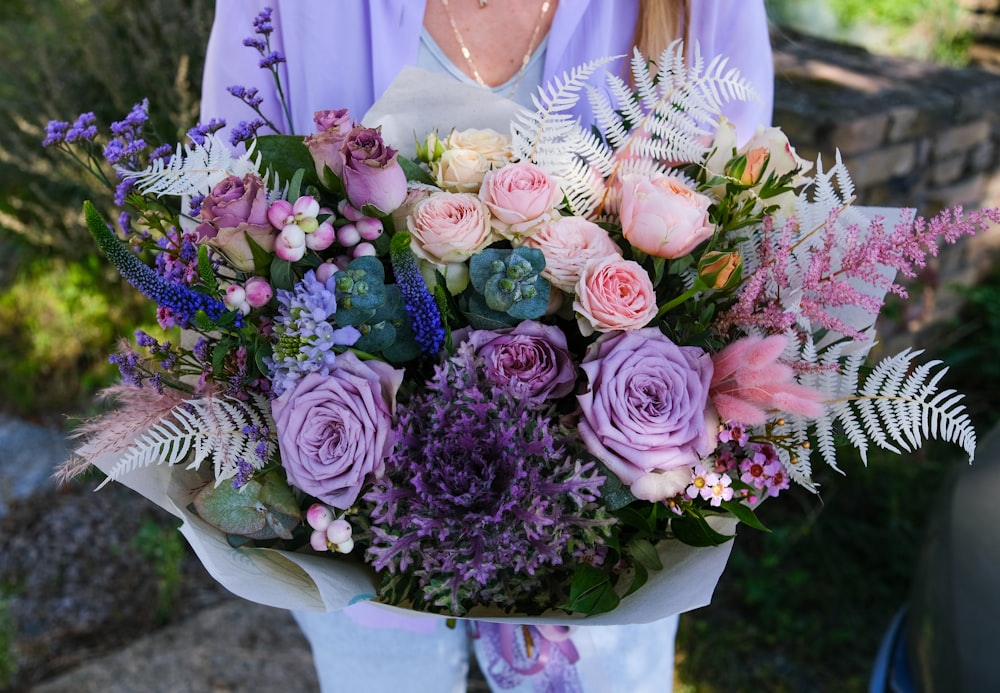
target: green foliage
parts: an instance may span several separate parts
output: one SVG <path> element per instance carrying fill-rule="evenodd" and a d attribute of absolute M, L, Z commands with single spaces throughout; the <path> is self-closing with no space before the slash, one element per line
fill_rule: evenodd
<path fill-rule="evenodd" d="M 106 358 L 127 325 L 143 325 L 151 333 L 157 333 L 151 309 L 140 301 L 139 296 L 95 256 L 74 263 L 60 259 L 37 259 L 20 269 L 12 286 L 0 294 L 0 374 L 0 398 L 9 413 L 26 416 L 81 407 L 97 389 L 111 383 L 118 373 Z"/>
<path fill-rule="evenodd" d="M 955 65 L 962 65 L 968 63 L 968 50 L 971 39 L 962 22 L 962 10 L 957 0 L 766 0 L 768 13 L 773 21 L 800 31 L 834 40 L 861 45 L 875 53 L 900 55 Z"/>
<path fill-rule="evenodd" d="M 185 552 L 185 546 L 176 528 L 162 525 L 150 519 L 145 519 L 133 539 L 133 544 L 142 555 L 152 563 L 157 577 L 157 597 L 156 620 L 161 624 L 169 621 L 174 611 L 174 606 L 179 596 L 182 582 L 182 565 Z"/>

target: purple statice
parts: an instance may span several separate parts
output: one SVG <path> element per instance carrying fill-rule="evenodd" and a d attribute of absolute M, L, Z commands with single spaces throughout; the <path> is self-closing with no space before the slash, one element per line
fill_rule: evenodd
<path fill-rule="evenodd" d="M 42 140 L 42 145 L 48 147 L 65 143 L 66 134 L 70 127 L 70 123 L 65 121 L 50 120 L 46 126 L 46 137 Z"/>
<path fill-rule="evenodd" d="M 459 615 L 480 604 L 529 612 L 566 600 L 565 586 L 577 563 L 602 563 L 605 553 L 604 534 L 610 522 L 597 502 L 604 479 L 591 462 L 582 462 L 571 450 L 571 444 L 552 419 L 531 407 L 518 382 L 499 386 L 490 381 L 470 345 L 462 345 L 456 355 L 438 367 L 427 387 L 400 408 L 396 447 L 387 461 L 386 473 L 364 498 L 373 505 L 370 513 L 372 541 L 367 557 L 375 569 L 388 571 L 387 585 L 392 589 L 393 575 L 409 573 L 407 593 L 389 596 L 413 601 L 416 607 Z"/>
<path fill-rule="evenodd" d="M 230 144 L 235 146 L 243 142 L 249 142 L 255 138 L 258 130 L 268 124 L 260 119 L 255 119 L 251 121 L 241 121 L 231 130 L 230 139 Z"/>
<path fill-rule="evenodd" d="M 96 137 L 98 133 L 96 125 L 96 115 L 92 112 L 88 112 L 80 115 L 74 122 L 65 132 L 64 140 L 66 143 L 87 142 L 92 142 Z"/>
<path fill-rule="evenodd" d="M 135 169 L 139 168 L 139 157 L 147 148 L 147 143 L 142 137 L 142 131 L 148 120 L 148 98 L 134 105 L 131 111 L 123 120 L 112 123 L 111 128 L 112 138 L 104 148 L 104 157 L 112 165 Z"/>
<path fill-rule="evenodd" d="M 428 290 L 409 245 L 409 233 L 397 233 L 391 243 L 390 257 L 393 273 L 402 295 L 407 313 L 410 319 L 415 339 L 423 356 L 436 357 L 444 344 L 445 332 L 441 313 L 434 298 Z"/>
<path fill-rule="evenodd" d="M 197 235 L 194 231 L 182 232 L 173 229 L 157 241 L 157 245 L 166 252 L 157 253 L 154 265 L 156 272 L 162 277 L 169 282 L 191 286 L 197 283 L 200 278 L 198 270 L 198 248 Z"/>
<path fill-rule="evenodd" d="M 207 123 L 199 123 L 194 127 L 188 130 L 187 135 L 190 140 L 199 146 L 203 146 L 208 135 L 212 134 L 225 127 L 226 123 L 225 119 L 213 118 Z"/>
<path fill-rule="evenodd" d="M 328 375 L 336 360 L 336 348 L 354 345 L 361 335 L 356 327 L 337 327 L 333 319 L 337 309 L 335 276 L 331 276 L 325 283 L 319 281 L 310 269 L 291 291 L 282 289 L 277 290 L 278 312 L 273 321 L 273 356 L 265 358 L 265 364 L 269 370 L 273 394 L 278 397 L 304 375 L 314 372 Z"/>
<path fill-rule="evenodd" d="M 227 87 L 227 91 L 233 96 L 239 99 L 252 108 L 256 110 L 263 102 L 263 97 L 260 96 L 259 91 L 256 87 L 248 87 L 240 85 L 235 85 Z"/>

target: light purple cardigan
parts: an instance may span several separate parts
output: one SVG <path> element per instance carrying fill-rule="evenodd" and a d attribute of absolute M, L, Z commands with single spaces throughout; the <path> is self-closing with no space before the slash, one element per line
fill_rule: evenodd
<path fill-rule="evenodd" d="M 252 20 L 264 6 L 274 7 L 275 32 L 271 35 L 271 47 L 288 57 L 281 68 L 295 133 L 308 134 L 315 130 L 312 120 L 314 111 L 346 107 L 359 120 L 404 66 L 415 64 L 426 0 L 217 0 L 215 18 L 207 50 L 203 87 L 202 120 L 223 117 L 230 126 L 257 116 L 225 89 L 230 85 L 257 86 L 264 97 L 262 108 L 274 123 L 288 127 L 281 115 L 269 74 L 258 67 L 259 54 L 241 42 L 253 33 Z M 702 55 L 709 58 L 722 53 L 754 85 L 761 101 L 728 103 L 724 114 L 735 123 L 741 142 L 752 136 L 758 124 L 770 125 L 773 99 L 773 63 L 763 0 L 692 0 L 690 40 L 699 42 Z M 543 78 L 545 82 L 593 59 L 629 53 L 638 9 L 638 0 L 562 0 L 557 6 L 549 36 Z"/>

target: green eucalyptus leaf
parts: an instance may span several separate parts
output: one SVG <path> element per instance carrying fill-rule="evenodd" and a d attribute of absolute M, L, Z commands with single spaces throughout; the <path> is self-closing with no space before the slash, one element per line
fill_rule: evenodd
<path fill-rule="evenodd" d="M 602 501 L 607 509 L 613 512 L 621 509 L 629 505 L 637 500 L 628 487 L 624 485 L 616 475 L 602 465 L 602 472 L 605 480 L 601 490 L 601 495 Z"/>
<path fill-rule="evenodd" d="M 517 320 L 506 313 L 493 310 L 487 306 L 484 298 L 478 294 L 470 294 L 468 309 L 465 313 L 465 317 L 474 329 L 487 330 L 493 330 L 516 326 Z"/>
<path fill-rule="evenodd" d="M 545 279 L 538 277 L 534 285 L 537 291 L 535 296 L 529 299 L 522 299 L 514 303 L 507 311 L 510 316 L 520 320 L 526 320 L 539 318 L 545 315 L 548 308 L 551 289 L 549 282 Z"/>

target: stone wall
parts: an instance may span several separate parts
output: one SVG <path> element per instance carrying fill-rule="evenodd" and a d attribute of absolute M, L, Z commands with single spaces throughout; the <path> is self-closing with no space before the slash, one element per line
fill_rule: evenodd
<path fill-rule="evenodd" d="M 862 49 L 779 31 L 773 37 L 776 73 L 775 124 L 782 127 L 802 157 L 832 163 L 838 149 L 854 180 L 860 205 L 912 207 L 927 217 L 953 204 L 973 208 L 1000 206 L 1000 73 L 984 67 L 949 68 L 911 60 L 874 55 Z M 955 310 L 955 294 L 947 289 L 952 282 L 973 283 L 992 267 L 994 249 L 1000 247 L 1000 227 L 991 232 L 947 250 L 924 277 L 926 302 L 912 318 L 910 329 Z"/>

